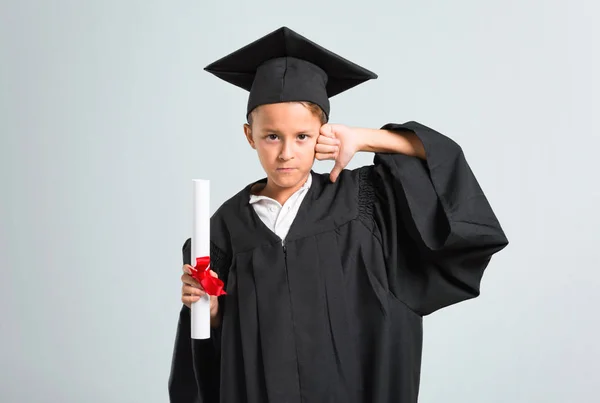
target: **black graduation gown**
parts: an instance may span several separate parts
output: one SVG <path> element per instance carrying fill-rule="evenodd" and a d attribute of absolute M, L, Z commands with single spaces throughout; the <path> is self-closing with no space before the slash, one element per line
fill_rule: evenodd
<path fill-rule="evenodd" d="M 171 402 L 276 403 L 416 403 L 418 398 L 422 347 L 422 317 L 442 308 L 478 296 L 483 273 L 492 256 L 508 244 L 507 238 L 469 166 L 459 145 L 444 135 L 415 122 L 390 124 L 383 127 L 390 130 L 407 129 L 415 132 L 425 146 L 427 160 L 399 154 L 376 153 L 373 165 L 343 172 L 336 183 L 330 183 L 328 175 L 312 173 L 313 182 L 284 243 L 262 223 L 249 203 L 250 185 L 221 206 L 211 219 L 211 256 L 214 268 L 226 285 L 227 296 L 220 297 L 222 326 L 213 330 L 212 340 L 191 340 L 189 310 L 185 305 L 180 313 L 169 387 Z M 190 262 L 190 239 L 183 247 L 184 262 Z"/>

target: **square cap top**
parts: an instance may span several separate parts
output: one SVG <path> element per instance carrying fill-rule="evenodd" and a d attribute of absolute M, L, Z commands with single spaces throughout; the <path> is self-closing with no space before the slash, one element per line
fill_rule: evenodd
<path fill-rule="evenodd" d="M 330 112 L 329 98 L 371 79 L 377 79 L 376 74 L 328 50 L 286 27 L 282 27 L 260 38 L 207 66 L 205 70 L 227 82 L 250 92 L 248 101 L 247 114 L 260 105 L 272 103 L 295 101 L 308 101 L 319 105 L 328 117 Z"/>

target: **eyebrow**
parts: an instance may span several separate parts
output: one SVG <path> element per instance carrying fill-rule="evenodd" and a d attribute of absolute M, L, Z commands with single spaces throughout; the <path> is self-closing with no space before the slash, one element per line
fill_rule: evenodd
<path fill-rule="evenodd" d="M 267 127 L 262 130 L 265 133 L 274 133 L 281 134 L 281 131 L 277 130 L 276 129 Z M 296 134 L 312 134 L 316 133 L 312 130 L 305 129 L 305 130 L 296 131 Z"/>

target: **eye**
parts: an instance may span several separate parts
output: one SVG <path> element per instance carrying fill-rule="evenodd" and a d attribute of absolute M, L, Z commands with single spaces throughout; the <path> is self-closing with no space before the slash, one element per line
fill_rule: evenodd
<path fill-rule="evenodd" d="M 308 135 L 304 134 L 299 134 L 298 137 L 299 140 L 304 140 L 308 138 Z"/>
<path fill-rule="evenodd" d="M 278 136 L 275 134 L 269 134 L 265 137 L 269 140 L 273 140 L 271 141 L 277 140 Z"/>

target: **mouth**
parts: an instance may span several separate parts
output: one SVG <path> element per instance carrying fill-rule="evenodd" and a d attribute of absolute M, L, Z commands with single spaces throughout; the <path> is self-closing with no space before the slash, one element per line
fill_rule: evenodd
<path fill-rule="evenodd" d="M 277 171 L 280 172 L 290 172 L 296 169 L 294 168 L 277 168 Z"/>

